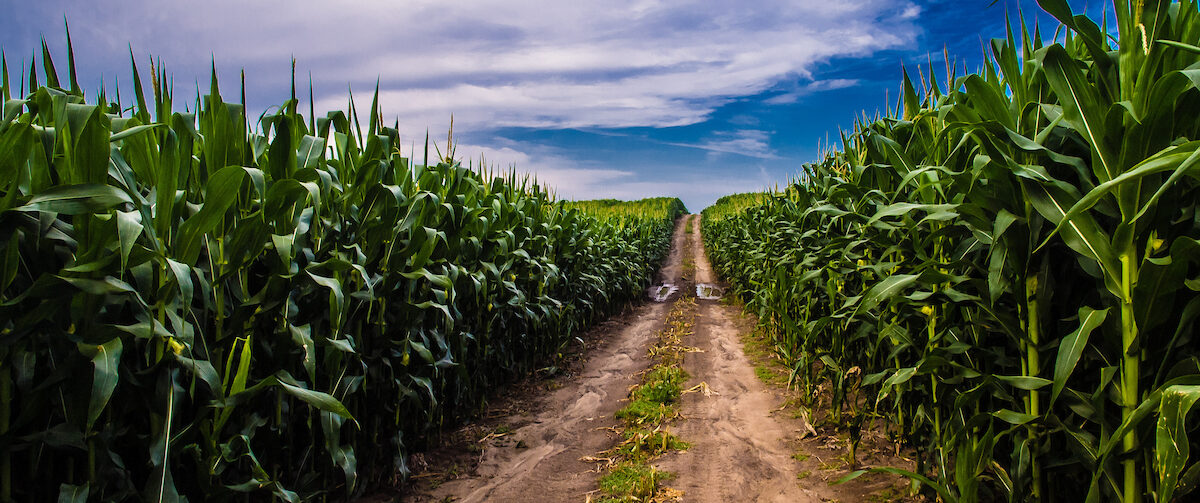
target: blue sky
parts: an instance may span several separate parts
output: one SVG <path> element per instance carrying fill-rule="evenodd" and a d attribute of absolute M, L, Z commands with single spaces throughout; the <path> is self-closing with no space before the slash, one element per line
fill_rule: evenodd
<path fill-rule="evenodd" d="M 345 1 L 283 0 L 182 2 L 145 0 L 37 1 L 0 0 L 0 42 L 15 80 L 45 36 L 65 79 L 66 57 L 63 17 L 70 21 L 80 80 L 90 96 L 104 83 L 111 93 L 116 79 L 129 95 L 129 48 L 145 73 L 151 56 L 160 59 L 174 79 L 177 96 L 194 96 L 197 81 L 207 90 L 210 61 L 215 60 L 225 96 L 236 96 L 238 72 L 245 69 L 249 109 L 259 112 L 289 97 L 291 57 L 296 57 L 297 77 L 304 88 L 311 73 L 317 112 L 346 108 L 348 89 L 365 108 L 378 78 L 385 118 L 398 120 L 407 143 L 421 145 L 426 131 L 443 140 L 453 113 L 458 156 L 532 173 L 567 198 L 636 198 L 662 195 L 679 196 L 696 212 L 722 195 L 784 184 L 817 155 L 818 142 L 852 125 L 855 116 L 883 108 L 885 96 L 895 99 L 903 63 L 912 72 L 931 57 L 941 75 L 943 46 L 963 66 L 975 71 L 982 63 L 981 41 L 1003 35 L 1005 10 L 1015 13 L 1018 6 L 1050 30 L 1056 24 L 1031 1 L 950 0 L 632 1 Z M 1107 2 L 1071 1 L 1077 11 L 1099 12 Z"/>

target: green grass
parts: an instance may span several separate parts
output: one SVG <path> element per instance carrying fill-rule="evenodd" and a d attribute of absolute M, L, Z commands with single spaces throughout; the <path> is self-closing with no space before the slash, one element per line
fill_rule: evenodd
<path fill-rule="evenodd" d="M 671 475 L 644 464 L 628 462 L 621 462 L 600 479 L 599 484 L 601 491 L 608 498 L 600 501 L 623 502 L 642 501 L 653 494 L 657 489 L 660 481 L 670 479 Z"/>
<path fill-rule="evenodd" d="M 831 471 L 838 470 L 846 466 L 845 461 L 839 458 L 835 458 L 824 462 L 820 463 L 820 469 L 822 470 Z"/>
<path fill-rule="evenodd" d="M 675 412 L 669 405 L 657 402 L 643 401 L 634 401 L 617 411 L 616 417 L 623 420 L 629 425 L 633 426 L 647 424 L 657 423 L 674 416 Z"/>
<path fill-rule="evenodd" d="M 787 384 L 787 377 L 776 369 L 763 365 L 756 365 L 754 369 L 757 377 L 763 382 L 770 385 L 783 386 Z"/>
<path fill-rule="evenodd" d="M 651 458 L 672 450 L 686 450 L 690 445 L 669 432 L 661 430 L 650 431 L 642 429 L 632 429 L 622 432 L 626 440 L 618 445 L 616 453 L 624 459 L 642 464 Z"/>
<path fill-rule="evenodd" d="M 643 383 L 639 385 L 631 392 L 629 404 L 616 412 L 616 417 L 623 420 L 631 426 L 658 423 L 675 416 L 676 412 L 671 405 L 678 400 L 682 392 L 682 384 L 688 377 L 686 372 L 676 365 L 656 365 L 645 375 Z"/>
<path fill-rule="evenodd" d="M 646 374 L 643 384 L 633 391 L 631 395 L 635 401 L 645 401 L 661 403 L 672 403 L 680 397 L 682 390 L 682 383 L 686 381 L 688 377 L 687 373 L 681 368 L 677 366 L 664 366 L 660 365 L 654 367 Z"/>

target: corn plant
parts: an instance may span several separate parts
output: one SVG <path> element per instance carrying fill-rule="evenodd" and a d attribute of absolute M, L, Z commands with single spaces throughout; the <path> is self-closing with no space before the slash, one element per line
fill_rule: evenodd
<path fill-rule="evenodd" d="M 766 324 L 780 355 L 794 365 L 794 382 L 807 392 L 828 381 L 835 391 L 845 370 L 859 365 L 867 374 L 861 384 L 877 394 L 872 411 L 919 454 L 917 470 L 907 473 L 948 501 L 1103 501 L 1174 501 L 1193 489 L 1200 478 L 1200 465 L 1189 454 L 1197 445 L 1196 423 L 1188 415 L 1200 392 L 1200 355 L 1195 348 L 1197 290 L 1190 279 L 1197 272 L 1196 175 L 1200 129 L 1200 16 L 1195 2 L 1115 2 L 1113 25 L 1073 13 L 1064 1 L 1045 0 L 1040 5 L 1064 24 L 1048 39 L 1021 21 L 992 43 L 982 70 L 960 76 L 952 63 L 943 79 L 929 64 L 915 82 L 906 70 L 897 102 L 884 116 L 860 119 L 839 145 L 785 190 L 763 195 L 764 203 L 733 209 L 727 200 L 705 211 L 704 234 L 714 265 Z M 832 412 L 848 406 L 835 395 Z"/>
<path fill-rule="evenodd" d="M 595 217 L 569 207 L 529 178 L 458 163 L 449 138 L 443 157 L 401 155 L 398 130 L 383 123 L 377 92 L 365 111 L 351 98 L 345 110 L 303 117 L 294 89 L 290 98 L 257 118 L 248 117 L 244 89 L 236 102 L 224 98 L 214 69 L 207 94 L 181 98 L 160 62 L 151 64 L 149 82 L 133 63 L 131 91 L 87 98 L 76 82 L 72 53 L 64 86 L 43 43 L 41 82 L 32 67 L 13 87 L 3 54 L 0 155 L 0 501 L 84 500 L 279 499 L 291 501 L 352 495 L 407 475 L 407 455 L 435 441 L 442 425 L 477 412 L 494 386 L 545 365 L 585 326 L 639 296 L 669 247 L 672 223 L 683 207 L 677 200 L 646 204 L 620 218 Z"/>

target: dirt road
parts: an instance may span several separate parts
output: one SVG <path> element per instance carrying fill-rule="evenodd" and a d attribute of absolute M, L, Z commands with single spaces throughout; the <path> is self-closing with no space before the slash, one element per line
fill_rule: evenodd
<path fill-rule="evenodd" d="M 690 215 L 677 222 L 670 257 L 658 275 L 658 283 L 680 287 L 663 302 L 648 301 L 596 327 L 589 340 L 597 341 L 577 374 L 554 382 L 555 389 L 547 393 L 539 389 L 526 393 L 469 433 L 479 439 L 466 443 L 469 456 L 453 449 L 427 454 L 441 460 L 440 472 L 402 497 L 405 501 L 518 502 L 582 502 L 597 498 L 598 464 L 584 460 L 611 448 L 619 442 L 614 413 L 624 405 L 631 386 L 639 382 L 639 374 L 652 364 L 646 352 L 662 329 L 671 306 L 682 296 L 698 297 L 693 332 L 683 338 L 683 345 L 698 349 L 685 354 L 683 366 L 691 377 L 687 389 L 703 383 L 712 393 L 686 392 L 681 399 L 680 416 L 667 426 L 691 447 L 667 453 L 652 462 L 658 468 L 675 474 L 664 485 L 682 491 L 683 502 L 765 501 L 855 501 L 893 483 L 881 480 L 865 485 L 867 477 L 846 486 L 831 486 L 826 482 L 847 472 L 828 467 L 838 444 L 836 431 L 799 441 L 808 424 L 783 411 L 780 389 L 765 384 L 756 374 L 756 368 L 743 351 L 742 336 L 753 327 L 735 306 L 719 301 L 720 288 L 717 284 L 711 300 L 697 295 L 697 285 L 718 283 L 702 248 L 698 215 Z M 462 467 L 457 460 L 451 469 L 446 469 L 448 457 L 467 460 Z"/>
<path fill-rule="evenodd" d="M 801 488 L 796 478 L 801 466 L 792 456 L 795 451 L 789 442 L 798 436 L 789 421 L 775 417 L 779 407 L 779 398 L 760 381 L 742 350 L 741 335 L 750 328 L 740 318 L 737 308 L 712 300 L 699 300 L 694 333 L 682 343 L 701 349 L 686 356 L 683 367 L 692 377 L 689 387 L 705 382 L 714 393 L 707 395 L 700 393 L 685 394 L 682 399 L 682 420 L 673 431 L 692 445 L 688 450 L 668 453 L 655 465 L 677 475 L 668 485 L 683 491 L 686 501 L 707 502 L 754 501 L 787 502 L 822 501 L 815 493 Z M 716 280 L 699 239 L 699 218 L 695 218 L 691 253 L 695 266 L 696 283 L 713 284 Z"/>

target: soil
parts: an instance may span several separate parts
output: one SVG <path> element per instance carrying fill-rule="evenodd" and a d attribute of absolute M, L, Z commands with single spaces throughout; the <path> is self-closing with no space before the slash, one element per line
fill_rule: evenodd
<path fill-rule="evenodd" d="M 501 392 L 481 418 L 448 434 L 439 449 L 413 456 L 410 464 L 416 471 L 411 483 L 392 494 L 376 494 L 369 501 L 552 502 L 583 502 L 598 499 L 597 482 L 605 465 L 590 461 L 619 442 L 614 413 L 624 405 L 628 392 L 651 362 L 646 352 L 663 326 L 672 303 L 683 295 L 696 296 L 696 283 L 714 284 L 718 294 L 723 286 L 712 271 L 702 248 L 698 215 L 688 215 L 677 222 L 670 255 L 658 274 L 657 284 L 672 283 L 680 288 L 664 302 L 646 301 L 594 327 L 583 337 L 586 347 L 559 364 L 556 376 L 536 375 Z M 685 393 L 681 400 L 680 415 L 668 427 L 691 447 L 686 450 L 669 452 L 652 462 L 658 468 L 675 474 L 664 485 L 682 491 L 683 502 L 764 501 L 907 501 L 908 481 L 893 475 L 868 474 L 841 485 L 830 484 L 848 474 L 845 434 L 832 427 L 814 427 L 786 385 L 786 374 L 761 347 L 747 351 L 745 345 L 755 345 L 753 320 L 727 300 L 699 300 L 693 333 L 682 344 L 698 349 L 685 355 L 683 367 L 692 377 L 685 387 L 710 391 Z M 912 467 L 883 433 L 882 426 L 864 429 L 858 455 L 859 466 Z"/>

